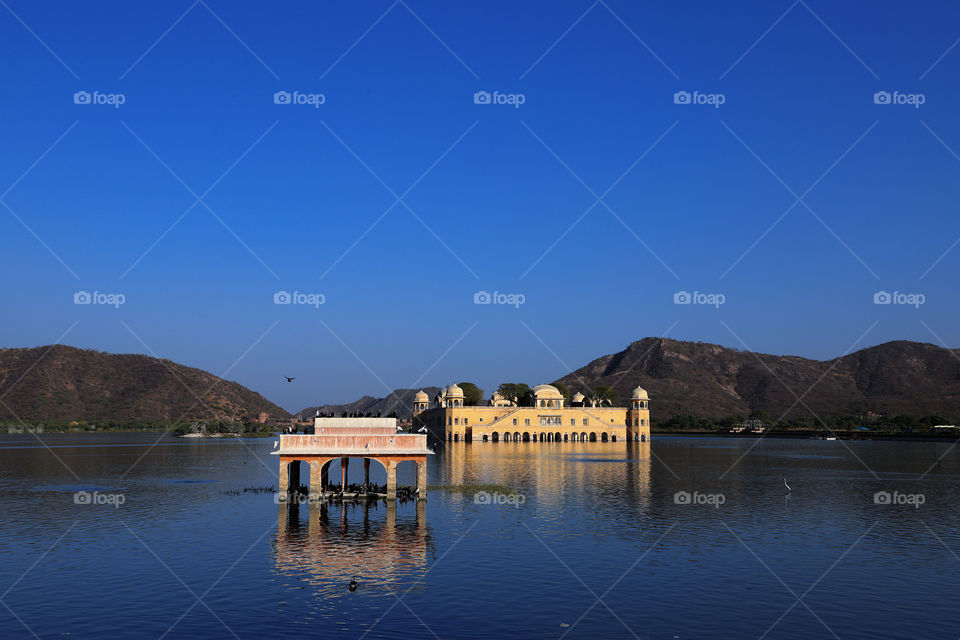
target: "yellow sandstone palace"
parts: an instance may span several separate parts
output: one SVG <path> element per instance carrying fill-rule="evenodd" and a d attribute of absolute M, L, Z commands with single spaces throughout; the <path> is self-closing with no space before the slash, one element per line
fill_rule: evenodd
<path fill-rule="evenodd" d="M 637 387 L 632 394 L 629 407 L 596 406 L 597 402 L 589 402 L 581 392 L 573 395 L 569 406 L 565 406 L 565 398 L 554 386 L 544 384 L 536 386 L 532 391 L 533 406 L 518 406 L 516 398 L 509 400 L 495 392 L 485 406 L 464 406 L 464 392 L 455 384 L 442 390 L 431 403 L 429 396 L 421 390 L 414 396 L 413 413 L 415 425 L 423 425 L 447 441 L 458 442 L 532 441 L 537 442 L 650 441 L 649 396 L 643 388 Z"/>

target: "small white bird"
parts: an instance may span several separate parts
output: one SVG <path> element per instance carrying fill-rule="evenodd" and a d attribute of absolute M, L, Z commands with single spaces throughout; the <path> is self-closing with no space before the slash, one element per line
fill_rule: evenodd
<path fill-rule="evenodd" d="M 425 426 L 418 430 L 418 433 L 427 433 L 427 429 Z"/>
<path fill-rule="evenodd" d="M 399 434 L 399 432 L 402 432 L 402 428 L 398 426 L 397 428 L 396 426 L 396 430 Z"/>
<path fill-rule="evenodd" d="M 788 491 L 788 492 L 792 492 L 792 491 L 791 487 L 787 484 L 787 482 L 784 477 L 784 484 Z"/>
<path fill-rule="evenodd" d="M 279 446 L 279 441 L 274 441 L 273 446 L 274 444 L 273 449 L 277 449 Z"/>

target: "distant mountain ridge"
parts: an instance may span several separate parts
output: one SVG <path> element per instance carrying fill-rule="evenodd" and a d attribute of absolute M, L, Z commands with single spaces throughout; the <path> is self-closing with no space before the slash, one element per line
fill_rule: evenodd
<path fill-rule="evenodd" d="M 736 415 L 745 416 L 754 410 L 764 410 L 772 417 L 796 418 L 809 415 L 804 403 L 818 416 L 839 415 L 850 416 L 872 411 L 886 414 L 939 415 L 960 419 L 960 351 L 912 341 L 894 341 L 861 350 L 823 362 L 797 356 L 756 353 L 705 343 L 650 337 L 634 342 L 618 353 L 602 356 L 557 380 L 568 386 L 572 394 L 601 385 L 611 386 L 618 392 L 617 404 L 626 405 L 635 386 L 642 386 L 650 393 L 652 418 L 662 421 L 682 413 L 707 418 L 722 418 Z M 398 389 L 385 398 L 364 397 L 352 403 L 311 407 L 303 411 L 304 418 L 312 415 L 317 409 L 336 413 L 396 410 L 401 417 L 410 417 L 414 389 Z M 440 387 L 423 387 L 432 399 Z"/>
<path fill-rule="evenodd" d="M 291 414 L 260 395 L 235 382 L 227 381 L 202 370 L 139 354 L 114 354 L 60 345 L 32 348 L 0 349 L 0 398 L 10 409 L 0 404 L 0 421 L 84 421 L 88 422 L 138 420 L 160 421 L 225 419 L 229 420 L 256 419 L 261 410 L 267 412 L 272 419 L 287 419 Z"/>
<path fill-rule="evenodd" d="M 573 391 L 602 384 L 614 387 L 621 401 L 628 398 L 633 388 L 642 385 L 651 395 L 651 415 L 661 420 L 682 413 L 705 417 L 743 416 L 756 409 L 763 410 L 776 419 L 789 410 L 788 418 L 810 415 L 797 396 L 817 415 L 845 414 L 854 415 L 870 411 L 892 414 L 960 416 L 960 358 L 957 351 L 926 343 L 895 341 L 863 349 L 831 360 L 821 361 L 794 356 L 780 356 L 742 351 L 713 344 L 650 337 L 633 343 L 621 352 L 601 357 L 560 379 Z"/>
<path fill-rule="evenodd" d="M 378 410 L 384 416 L 394 411 L 402 418 L 408 418 L 412 416 L 413 397 L 421 388 L 416 389 L 397 389 L 384 398 L 378 398 L 365 395 L 352 403 L 340 404 L 328 404 L 304 408 L 299 413 L 305 420 L 313 417 L 317 411 L 324 413 L 332 413 L 336 416 L 340 416 L 345 410 L 349 414 L 356 412 L 376 414 Z M 432 399 L 440 391 L 440 387 L 428 386 L 421 389 Z"/>

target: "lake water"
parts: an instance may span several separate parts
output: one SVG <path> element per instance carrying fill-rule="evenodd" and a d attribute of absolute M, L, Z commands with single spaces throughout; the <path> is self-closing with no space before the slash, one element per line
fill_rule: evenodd
<path fill-rule="evenodd" d="M 0 638 L 109 638 L 287 637 L 293 634 L 353 638 L 954 638 L 960 637 L 958 508 L 959 446 L 934 465 L 950 444 L 658 437 L 651 443 L 483 443 L 447 446 L 429 460 L 430 484 L 500 483 L 517 493 L 476 502 L 473 496 L 433 490 L 426 503 L 345 507 L 278 506 L 272 493 L 242 493 L 243 488 L 276 486 L 277 460 L 270 453 L 274 440 L 188 441 L 151 434 L 88 435 L 0 435 Z M 414 466 L 400 465 L 400 484 L 414 484 Z M 361 480 L 363 468 L 350 465 L 351 482 Z M 360 586 L 352 593 L 347 586 L 356 575 Z"/>

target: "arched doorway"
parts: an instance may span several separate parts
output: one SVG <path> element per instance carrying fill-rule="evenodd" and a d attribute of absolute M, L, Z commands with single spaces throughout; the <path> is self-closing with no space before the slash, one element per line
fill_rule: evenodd
<path fill-rule="evenodd" d="M 491 435 L 493 443 L 494 442 L 498 442 L 499 440 L 499 433 L 497 432 L 493 432 Z"/>
<path fill-rule="evenodd" d="M 607 442 L 608 440 L 608 434 L 605 432 L 604 431 L 601 435 L 601 442 Z"/>

